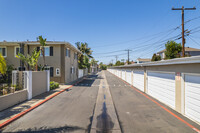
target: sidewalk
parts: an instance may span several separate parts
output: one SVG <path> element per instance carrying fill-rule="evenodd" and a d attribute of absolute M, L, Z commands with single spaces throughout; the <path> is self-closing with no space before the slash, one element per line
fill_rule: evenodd
<path fill-rule="evenodd" d="M 47 92 L 35 97 L 28 101 L 26 101 L 14 106 L 0 112 L 0 124 L 1 124 L 11 118 L 24 111 L 29 108 L 34 106 L 35 105 L 51 96 L 55 93 L 67 88 L 72 85 L 60 85 L 58 89 L 52 90 L 48 92 Z"/>

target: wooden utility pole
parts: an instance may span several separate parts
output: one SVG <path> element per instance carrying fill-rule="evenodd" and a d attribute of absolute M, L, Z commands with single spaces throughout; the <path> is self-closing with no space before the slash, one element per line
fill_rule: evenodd
<path fill-rule="evenodd" d="M 116 54 L 115 58 L 116 56 L 116 63 L 118 60 L 118 56 Z"/>
<path fill-rule="evenodd" d="M 182 57 L 185 57 L 185 43 L 184 32 L 185 34 L 184 27 L 184 10 L 196 10 L 196 8 L 195 7 L 191 8 L 184 8 L 184 6 L 181 7 L 183 8 L 172 8 L 172 10 L 182 10 Z"/>
<path fill-rule="evenodd" d="M 128 52 L 128 65 L 129 63 L 129 51 L 132 51 L 130 49 L 126 49 L 128 50 L 124 50 Z"/>

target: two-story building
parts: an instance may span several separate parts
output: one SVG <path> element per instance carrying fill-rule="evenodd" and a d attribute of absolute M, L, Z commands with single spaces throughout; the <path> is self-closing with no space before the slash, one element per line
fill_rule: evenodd
<path fill-rule="evenodd" d="M 189 47 L 185 47 L 185 55 L 190 56 L 199 56 L 200 54 L 200 49 L 193 48 Z M 165 53 L 166 49 L 163 50 L 158 52 L 157 51 L 157 55 L 160 55 L 162 60 L 165 59 Z M 180 55 L 182 55 L 182 52 L 180 52 Z"/>
<path fill-rule="evenodd" d="M 45 46 L 45 63 L 50 69 L 50 79 L 51 81 L 55 81 L 61 83 L 68 83 L 73 81 L 77 79 L 78 77 L 78 54 L 82 53 L 76 48 L 74 46 L 67 42 L 50 41 L 46 41 L 47 46 Z M 14 42 L 9 42 L 3 41 L 5 42 L 0 42 L 0 52 L 4 57 L 6 60 L 8 65 L 13 65 L 17 71 L 20 67 L 20 59 L 16 58 L 17 53 L 20 52 L 26 55 L 27 54 L 31 54 L 34 49 L 34 48 L 38 50 L 39 50 L 41 46 L 39 42 L 37 41 Z M 43 59 L 42 54 L 38 62 L 38 65 L 44 65 L 43 63 Z M 25 69 L 28 70 L 28 68 Z"/>

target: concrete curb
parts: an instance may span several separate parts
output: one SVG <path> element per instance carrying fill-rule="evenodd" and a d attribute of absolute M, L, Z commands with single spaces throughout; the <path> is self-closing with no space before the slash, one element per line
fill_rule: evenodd
<path fill-rule="evenodd" d="M 58 92 L 56 92 L 51 95 L 42 101 L 25 110 L 12 117 L 4 122 L 0 124 L 0 129 L 1 129 L 9 124 L 14 121 L 18 119 L 32 110 L 36 108 L 49 100 L 63 92 L 72 87 L 76 84 L 77 84 L 85 79 L 85 77 L 88 77 L 86 76 L 83 77 L 78 81 L 66 88 Z"/>
<path fill-rule="evenodd" d="M 200 133 L 200 130 L 196 128 L 192 125 L 187 122 L 172 112 L 168 109 L 166 108 L 156 101 L 148 96 L 148 95 L 140 91 L 131 85 L 130 87 L 134 89 L 134 90 L 138 92 L 144 96 L 148 99 L 150 100 L 162 108 L 176 118 L 191 128 L 198 133 Z M 125 84 L 130 85 L 130 84 L 120 78 L 108 71 L 108 72 L 121 80 L 125 83 Z"/>

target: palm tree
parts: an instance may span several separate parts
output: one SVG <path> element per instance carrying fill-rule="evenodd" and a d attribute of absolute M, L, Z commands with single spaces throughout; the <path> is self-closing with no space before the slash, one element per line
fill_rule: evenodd
<path fill-rule="evenodd" d="M 90 55 L 92 55 L 92 51 L 91 48 L 89 48 L 87 43 L 84 43 L 80 42 L 82 43 L 78 42 L 76 43 L 75 43 L 77 47 L 82 53 L 84 55 L 86 55 L 90 58 L 94 58 Z"/>
<path fill-rule="evenodd" d="M 7 70 L 6 63 L 6 62 L 3 56 L 0 54 L 0 72 L 1 74 L 5 74 Z"/>
<path fill-rule="evenodd" d="M 89 48 L 87 43 L 78 42 L 76 43 L 75 43 L 77 47 L 77 48 L 83 53 L 79 55 L 78 58 L 79 67 L 80 69 L 87 68 L 90 66 L 89 59 L 90 58 L 94 58 L 91 56 L 92 52 L 91 48 Z"/>
<path fill-rule="evenodd" d="M 93 58 L 92 60 L 91 58 L 91 65 L 93 66 L 99 62 L 97 61 Z"/>
<path fill-rule="evenodd" d="M 39 36 L 39 40 L 41 47 L 42 57 L 43 55 L 44 67 L 45 65 L 45 46 L 47 46 L 46 41 L 48 39 L 45 38 L 44 40 L 42 36 Z"/>

